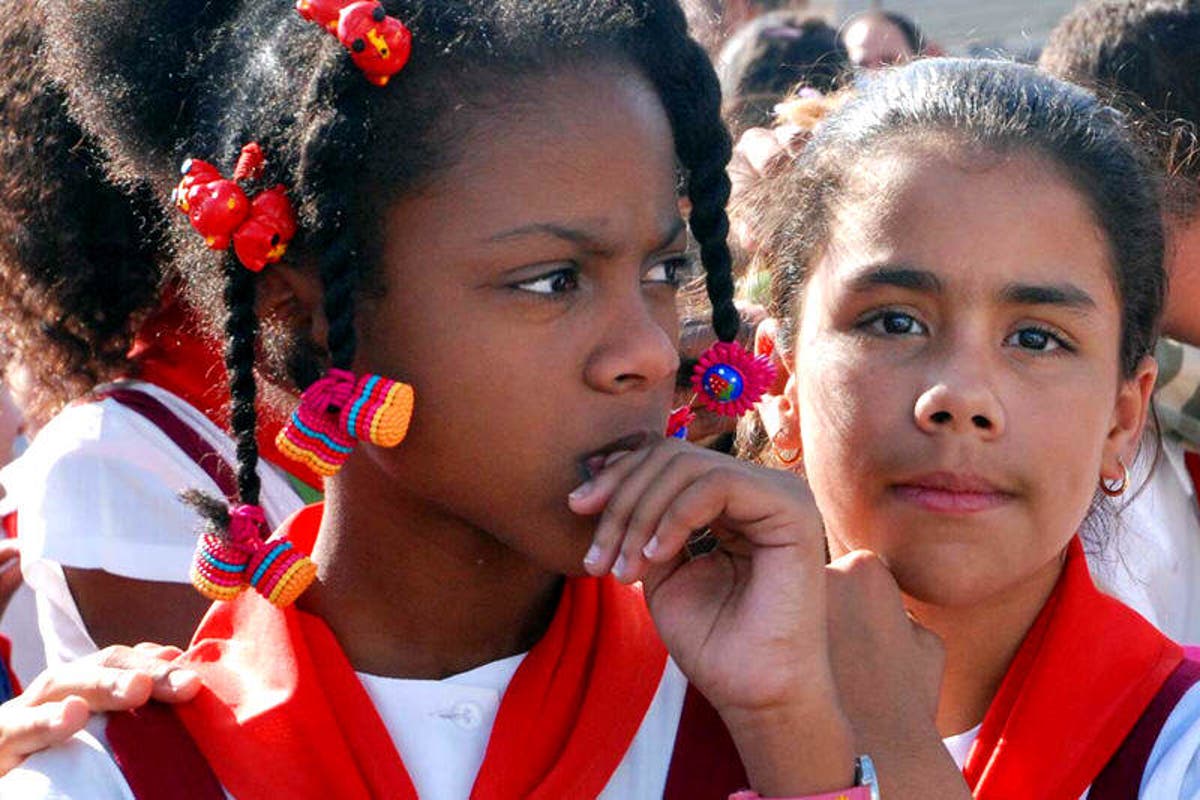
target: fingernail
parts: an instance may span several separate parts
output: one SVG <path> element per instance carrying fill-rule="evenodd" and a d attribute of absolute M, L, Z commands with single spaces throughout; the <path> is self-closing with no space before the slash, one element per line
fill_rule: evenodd
<path fill-rule="evenodd" d="M 633 451 L 623 450 L 617 451 L 610 454 L 605 458 L 604 467 L 607 468 L 611 466 L 624 457 L 630 454 Z"/>
<path fill-rule="evenodd" d="M 644 556 L 648 559 L 653 559 L 658 550 L 660 545 L 656 535 L 645 544 L 642 550 Z"/>
<path fill-rule="evenodd" d="M 592 482 L 589 481 L 582 484 L 572 491 L 568 496 L 570 500 L 581 500 L 590 494 L 594 487 Z"/>
<path fill-rule="evenodd" d="M 622 581 L 625 577 L 625 573 L 628 566 L 627 562 L 623 554 L 618 556 L 612 571 L 615 577 Z"/>
<path fill-rule="evenodd" d="M 168 674 L 167 679 L 168 686 L 173 690 L 177 691 L 182 689 L 193 683 L 198 677 L 197 673 L 184 669 L 175 670 Z"/>
<path fill-rule="evenodd" d="M 584 558 L 584 562 L 585 566 L 591 567 L 596 565 L 600 562 L 602 551 L 598 545 L 593 544 L 587 552 Z"/>

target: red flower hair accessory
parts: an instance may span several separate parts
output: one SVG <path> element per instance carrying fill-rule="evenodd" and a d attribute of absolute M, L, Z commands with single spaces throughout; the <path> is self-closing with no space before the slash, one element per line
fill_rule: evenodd
<path fill-rule="evenodd" d="M 297 0 L 296 8 L 303 18 L 320 26 L 336 37 L 350 53 L 353 61 L 371 83 L 382 87 L 405 66 L 411 53 L 411 34 L 407 27 L 395 17 L 390 16 L 378 0 Z"/>
<path fill-rule="evenodd" d="M 776 376 L 775 367 L 767 357 L 754 355 L 736 342 L 717 342 L 700 356 L 692 377 L 692 384 L 697 393 L 696 402 L 723 416 L 737 417 L 749 410 L 774 383 Z"/>
<path fill-rule="evenodd" d="M 182 166 L 183 177 L 173 193 L 173 201 L 177 208 L 187 215 L 192 225 L 204 238 L 210 249 L 225 250 L 232 244 L 241 263 L 254 272 L 261 271 L 266 265 L 280 261 L 296 231 L 295 216 L 284 186 L 279 185 L 258 193 L 252 201 L 237 182 L 261 176 L 263 161 L 262 149 L 255 143 L 249 143 L 242 150 L 232 180 L 224 178 L 213 165 L 198 159 L 188 159 Z"/>

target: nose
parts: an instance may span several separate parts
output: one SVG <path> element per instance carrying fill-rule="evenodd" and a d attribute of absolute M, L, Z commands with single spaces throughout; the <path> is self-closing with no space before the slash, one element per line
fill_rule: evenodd
<path fill-rule="evenodd" d="M 917 399 L 914 410 L 916 424 L 923 431 L 932 435 L 947 433 L 974 435 L 986 440 L 995 439 L 1003 434 L 1005 425 L 1004 410 L 997 396 L 985 382 L 976 377 L 962 376 L 955 379 L 940 381 L 927 389 Z"/>
<path fill-rule="evenodd" d="M 670 320 L 662 319 L 643 303 L 627 306 L 631 311 L 614 316 L 605 326 L 603 335 L 590 355 L 585 370 L 585 381 L 595 390 L 615 394 L 662 385 L 673 386 L 679 358 L 673 313 Z"/>

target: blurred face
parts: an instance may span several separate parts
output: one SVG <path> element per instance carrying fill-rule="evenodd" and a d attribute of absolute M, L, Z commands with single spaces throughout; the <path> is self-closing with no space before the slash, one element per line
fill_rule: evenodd
<path fill-rule="evenodd" d="M 843 40 L 850 62 L 856 66 L 874 68 L 889 65 L 901 64 L 916 56 L 901 29 L 886 18 L 869 15 L 853 20 L 843 31 Z"/>
<path fill-rule="evenodd" d="M 1194 212 L 1189 218 L 1181 219 L 1168 215 L 1164 221 L 1168 234 L 1165 261 L 1169 279 L 1169 291 L 1163 320 L 1164 330 L 1166 334 L 1193 345 L 1200 345 L 1200 316 L 1194 312 L 1200 299 L 1200 212 Z"/>
<path fill-rule="evenodd" d="M 461 160 L 424 192 L 402 199 L 388 216 L 383 297 L 370 302 L 360 315 L 360 369 L 400 377 L 414 386 L 417 406 L 407 440 L 397 449 L 362 448 L 370 461 L 352 459 L 340 477 L 376 484 L 380 506 L 455 518 L 556 573 L 577 571 L 592 534 L 592 523 L 568 512 L 566 497 L 603 455 L 663 434 L 678 365 L 675 292 L 686 268 L 686 232 L 679 211 L 672 132 L 660 101 L 646 82 L 623 68 L 591 64 L 526 83 L 505 114 L 488 119 L 466 142 Z"/>
<path fill-rule="evenodd" d="M 1064 548 L 1086 514 L 1101 475 L 1120 477 L 1119 456 L 1129 463 L 1146 408 L 1155 368 L 1148 361 L 1133 381 L 1123 380 L 1117 367 L 1121 309 L 1113 286 L 1106 243 L 1082 197 L 1048 165 L 1028 156 L 969 158 L 906 145 L 904 153 L 873 158 L 856 172 L 851 200 L 836 214 L 831 243 L 806 286 L 788 390 L 795 405 L 806 473 L 822 512 L 834 556 L 862 547 L 880 553 L 910 598 L 944 607 L 970 605 L 1026 584 L 1053 585 Z"/>

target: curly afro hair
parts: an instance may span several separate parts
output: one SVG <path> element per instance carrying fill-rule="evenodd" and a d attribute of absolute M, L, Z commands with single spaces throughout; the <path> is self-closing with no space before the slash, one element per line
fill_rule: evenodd
<path fill-rule="evenodd" d="M 151 203 L 134 200 L 105 179 L 96 146 L 66 112 L 64 92 L 47 76 L 42 56 L 43 32 L 37 9 L 33 4 L 16 4 L 0 18 L 0 50 L 22 57 L 7 59 L 5 74 L 0 77 L 0 337 L 5 365 L 18 364 L 31 382 L 25 412 L 32 421 L 43 423 L 66 403 L 121 372 L 138 323 L 158 302 L 161 278 Z"/>

